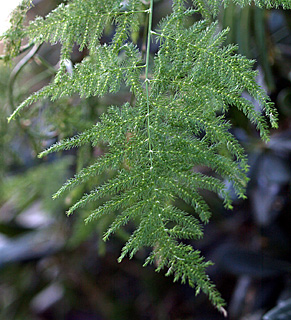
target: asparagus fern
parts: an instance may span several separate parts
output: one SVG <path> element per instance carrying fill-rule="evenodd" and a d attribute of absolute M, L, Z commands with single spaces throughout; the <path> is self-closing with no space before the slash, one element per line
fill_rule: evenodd
<path fill-rule="evenodd" d="M 263 140 L 268 141 L 268 120 L 273 128 L 277 127 L 276 112 L 266 93 L 256 82 L 256 71 L 252 70 L 253 62 L 235 53 L 236 45 L 222 46 L 228 30 L 220 31 L 215 20 L 221 4 L 227 5 L 229 1 L 211 0 L 193 0 L 193 7 L 186 6 L 185 0 L 173 0 L 172 13 L 161 21 L 153 31 L 154 1 L 127 0 L 122 2 L 114 0 L 71 0 L 66 5 L 61 4 L 45 18 L 37 18 L 19 33 L 19 37 L 28 37 L 33 44 L 61 42 L 62 46 L 59 69 L 53 81 L 41 90 L 33 94 L 14 111 L 9 120 L 15 118 L 22 109 L 37 101 L 48 98 L 52 100 L 77 93 L 82 97 L 101 96 L 119 91 L 124 83 L 132 93 L 132 99 L 121 107 L 112 106 L 93 127 L 71 138 L 56 143 L 38 156 L 43 157 L 50 153 L 88 144 L 95 146 L 101 142 L 107 143 L 109 150 L 92 165 L 84 168 L 60 188 L 54 198 L 108 170 L 116 170 L 115 176 L 85 195 L 68 210 L 68 215 L 92 201 L 110 196 L 111 198 L 95 209 L 87 218 L 87 222 L 115 212 L 116 218 L 104 235 L 104 241 L 132 219 L 137 227 L 124 246 L 118 262 L 128 255 L 131 259 L 137 251 L 143 247 L 153 248 L 144 265 L 156 263 L 158 271 L 166 268 L 166 275 L 196 288 L 197 294 L 201 289 L 219 310 L 223 311 L 224 301 L 207 275 L 205 270 L 211 263 L 204 260 L 199 251 L 183 243 L 183 239 L 195 239 L 203 237 L 203 224 L 207 223 L 211 215 L 210 209 L 200 193 L 201 188 L 212 191 L 223 197 L 225 207 L 231 208 L 231 200 L 222 179 L 231 180 L 238 196 L 244 199 L 248 166 L 244 151 L 230 131 L 230 125 L 225 116 L 229 108 L 237 107 L 256 126 Z M 148 15 L 145 59 L 138 47 L 130 41 L 130 33 L 139 30 L 143 15 Z M 71 70 L 66 67 L 74 43 L 79 45 L 80 50 L 88 47 L 89 55 Z M 291 8 L 291 0 L 254 0 L 257 6 Z M 115 32 L 110 42 L 101 45 L 100 40 L 107 24 L 115 25 Z M 196 213 L 195 217 L 174 205 L 177 198 L 192 206 Z M 193 167 L 204 164 L 216 172 L 215 176 L 194 172 Z M 261 105 L 261 112 L 255 111 L 253 104 L 241 95 L 246 92 Z M 185 20 L 198 11 L 203 18 L 189 26 Z M 151 61 L 151 41 L 157 41 L 159 49 Z M 249 0 L 233 1 L 242 6 L 252 4 Z M 12 33 L 9 29 L 4 36 L 8 41 Z"/>

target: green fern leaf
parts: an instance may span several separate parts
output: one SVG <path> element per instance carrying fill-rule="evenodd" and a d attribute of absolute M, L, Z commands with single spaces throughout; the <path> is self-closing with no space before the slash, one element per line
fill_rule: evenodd
<path fill-rule="evenodd" d="M 211 216 L 210 208 L 201 194 L 203 189 L 219 194 L 224 200 L 224 206 L 231 209 L 231 199 L 223 182 L 224 178 L 231 181 L 238 196 L 244 199 L 247 180 L 247 161 L 244 151 L 230 131 L 230 124 L 224 117 L 229 108 L 236 107 L 256 126 L 262 138 L 267 142 L 269 134 L 268 118 L 272 127 L 277 127 L 277 114 L 266 93 L 256 82 L 257 73 L 252 69 L 254 62 L 235 53 L 236 45 L 222 47 L 228 30 L 219 31 L 217 23 L 211 21 L 218 13 L 222 0 L 193 0 L 194 8 L 186 8 L 185 0 L 173 0 L 173 12 L 161 21 L 154 32 L 152 28 L 154 1 L 147 7 L 139 0 L 118 1 L 112 0 L 72 0 L 66 5 L 61 5 L 44 18 L 36 18 L 23 32 L 33 43 L 60 42 L 63 47 L 60 59 L 60 68 L 51 84 L 31 96 L 16 109 L 9 119 L 14 118 L 24 108 L 37 101 L 49 98 L 53 100 L 76 93 L 84 98 L 118 92 L 122 85 L 126 85 L 133 96 L 132 102 L 119 107 L 112 106 L 92 128 L 69 139 L 56 143 L 38 156 L 43 157 L 53 152 L 65 150 L 87 144 L 95 146 L 102 142 L 108 146 L 108 152 L 66 182 L 56 193 L 56 197 L 108 170 L 115 170 L 115 175 L 77 201 L 66 213 L 71 214 L 91 202 L 102 199 L 103 203 L 86 218 L 87 222 L 109 214 L 116 216 L 104 235 L 104 241 L 130 221 L 135 221 L 136 228 L 125 244 L 118 261 L 129 255 L 130 259 L 142 247 L 152 248 L 144 264 L 155 263 L 157 271 L 167 269 L 166 275 L 196 288 L 196 292 L 203 291 L 217 308 L 223 312 L 224 302 L 206 273 L 206 268 L 212 263 L 204 261 L 199 252 L 190 245 L 183 244 L 183 239 L 197 239 L 203 236 L 202 224 L 208 222 Z M 148 16 L 148 32 L 145 62 L 138 47 L 130 42 L 130 33 L 139 30 L 143 14 Z M 89 55 L 69 72 L 66 68 L 66 62 L 74 43 L 78 44 L 81 51 L 86 46 L 89 50 Z M 290 0 L 255 0 L 257 6 L 291 8 Z M 100 40 L 108 23 L 115 26 L 115 32 L 107 43 L 101 44 Z M 185 18 L 197 11 L 206 19 L 186 26 Z M 184 211 L 174 203 L 177 198 L 193 207 L 196 217 Z M 205 165 L 212 169 L 214 176 L 197 173 L 192 169 L 199 165 Z M 151 37 L 160 44 L 152 64 L 150 59 Z M 261 111 L 255 111 L 252 102 L 241 96 L 245 92 L 260 105 Z M 248 5 L 252 1 L 237 0 L 233 1 L 241 6 Z"/>

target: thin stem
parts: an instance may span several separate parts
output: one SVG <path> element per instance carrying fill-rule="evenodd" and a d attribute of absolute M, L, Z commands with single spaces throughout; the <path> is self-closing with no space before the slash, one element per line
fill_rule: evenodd
<path fill-rule="evenodd" d="M 151 31 L 152 26 L 153 10 L 153 0 L 151 0 L 150 3 L 149 13 L 148 26 L 147 48 L 146 53 L 146 57 L 145 82 L 146 95 L 147 107 L 147 123 L 148 143 L 151 167 L 149 168 L 152 169 L 153 167 L 152 153 L 153 153 L 151 141 L 150 128 L 150 112 L 149 91 L 149 80 L 148 76 L 149 68 L 150 48 L 151 36 L 152 29 Z"/>
<path fill-rule="evenodd" d="M 24 67 L 37 52 L 40 48 L 40 45 L 34 45 L 31 51 L 19 61 L 15 67 L 12 71 L 9 79 L 8 86 L 8 97 L 10 106 L 13 110 L 11 111 L 14 111 L 15 107 L 14 101 L 13 92 L 14 83 L 17 77 L 21 71 Z"/>
<path fill-rule="evenodd" d="M 146 49 L 147 37 L 148 29 L 147 31 L 146 26 L 148 26 L 149 20 L 149 16 L 147 13 L 144 23 L 144 27 L 142 41 L 142 45 L 141 49 L 142 55 L 142 59 L 143 61 L 146 55 Z"/>
<path fill-rule="evenodd" d="M 10 107 L 14 113 L 15 112 L 14 93 L 13 95 L 14 84 L 17 77 L 28 62 L 33 58 L 40 48 L 41 45 L 34 45 L 30 52 L 20 60 L 12 71 L 9 79 L 8 86 L 8 98 L 10 106 Z M 20 129 L 29 136 L 31 143 L 33 148 L 36 153 L 39 153 L 39 151 L 37 143 L 34 138 L 34 136 L 31 131 L 27 128 L 21 125 L 20 119 L 16 119 L 17 123 L 18 124 Z"/>
<path fill-rule="evenodd" d="M 112 12 L 106 13 L 109 14 L 113 14 L 117 15 L 124 14 L 126 15 L 127 14 L 144 13 L 150 12 L 149 11 L 149 9 L 145 9 L 147 10 L 142 10 L 130 11 L 126 11 Z"/>

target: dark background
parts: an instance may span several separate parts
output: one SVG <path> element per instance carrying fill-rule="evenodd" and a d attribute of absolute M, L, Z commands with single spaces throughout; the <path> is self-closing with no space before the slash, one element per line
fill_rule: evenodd
<path fill-rule="evenodd" d="M 60 46 L 45 44 L 14 79 L 12 70 L 28 52 L 23 54 L 7 67 L 0 60 L 0 319 L 26 320 L 121 320 L 125 319 L 180 320 L 216 320 L 224 318 L 211 305 L 203 293 L 195 297 L 193 289 L 154 272 L 154 267 L 142 267 L 147 250 L 141 251 L 131 260 L 126 259 L 118 265 L 117 260 L 123 243 L 132 229 L 130 225 L 118 233 L 107 244 L 101 241 L 102 234 L 110 221 L 108 217 L 85 226 L 83 221 L 95 204 L 80 211 L 70 218 L 66 217 L 65 210 L 89 188 L 107 179 L 110 173 L 74 190 L 62 198 L 52 201 L 51 196 L 67 178 L 105 152 L 105 147 L 85 147 L 50 156 L 42 161 L 37 159 L 36 154 L 58 139 L 71 136 L 89 127 L 96 122 L 110 104 L 120 105 L 131 97 L 126 89 L 116 95 L 80 100 L 77 96 L 61 99 L 53 103 L 48 101 L 37 104 L 23 113 L 20 119 L 9 124 L 6 119 L 16 105 L 27 97 L 29 93 L 39 89 L 51 79 L 57 68 Z M 248 199 L 244 201 L 234 198 L 234 211 L 227 211 L 223 208 L 221 199 L 210 193 L 204 194 L 213 212 L 212 220 L 205 228 L 205 235 L 202 241 L 192 242 L 193 246 L 200 249 L 203 255 L 215 263 L 207 271 L 227 303 L 230 320 L 260 320 L 265 313 L 280 303 L 291 298 L 290 224 L 291 220 L 290 192 L 291 168 L 291 12 L 280 10 L 264 10 L 249 6 L 243 9 L 232 5 L 220 13 L 220 27 L 231 27 L 226 43 L 239 43 L 239 53 L 256 60 L 255 67 L 259 72 L 258 81 L 267 91 L 278 108 L 279 116 L 279 129 L 271 132 L 270 142 L 263 144 L 254 128 L 238 110 L 231 110 L 228 116 L 233 124 L 233 132 L 248 153 L 250 169 L 247 193 Z M 29 20 L 36 15 L 44 15 L 62 1 L 35 1 L 35 7 L 28 12 Z M 171 5 L 169 0 L 155 2 L 155 23 L 168 13 Z M 73 64 L 79 62 L 89 53 L 85 50 L 79 53 L 77 46 L 71 56 Z M 106 43 L 114 30 L 108 28 L 102 40 Z M 289 299 L 289 306 L 281 319 L 291 319 Z M 131 35 L 138 45 L 142 36 L 143 29 L 140 34 Z M 227 186 L 232 190 L 232 186 L 226 181 Z"/>

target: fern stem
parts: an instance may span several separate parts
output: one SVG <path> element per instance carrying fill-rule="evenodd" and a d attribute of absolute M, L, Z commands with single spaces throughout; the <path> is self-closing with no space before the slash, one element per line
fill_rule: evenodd
<path fill-rule="evenodd" d="M 151 36 L 152 29 L 151 31 L 152 26 L 153 10 L 153 0 L 150 0 L 149 16 L 148 23 L 148 30 L 147 43 L 146 58 L 145 79 L 146 94 L 147 108 L 147 124 L 148 142 L 150 161 L 151 166 L 150 169 L 154 168 L 153 167 L 153 165 L 152 152 L 153 152 L 152 147 L 150 131 L 150 113 L 149 92 L 149 80 L 148 76 L 149 68 L 150 48 Z"/>
<path fill-rule="evenodd" d="M 106 13 L 111 15 L 113 14 L 116 15 L 124 14 L 125 15 L 129 14 L 142 13 L 148 13 L 149 11 L 149 9 L 145 9 L 147 10 L 139 10 L 133 11 L 135 10 L 129 11 L 124 11 L 112 12 Z"/>

